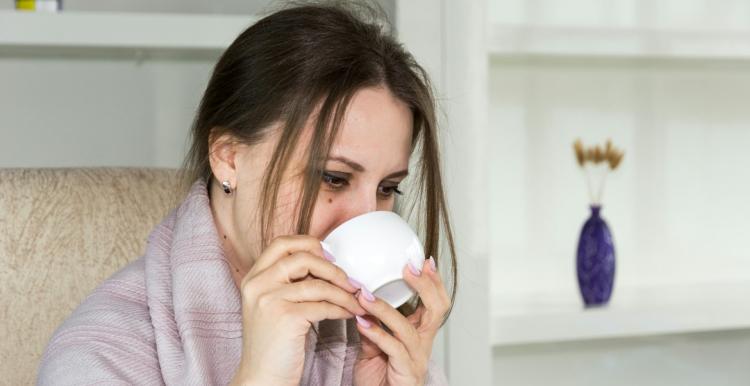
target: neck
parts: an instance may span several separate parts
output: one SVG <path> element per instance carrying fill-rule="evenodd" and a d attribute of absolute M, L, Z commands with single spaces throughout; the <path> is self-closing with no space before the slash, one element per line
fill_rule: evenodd
<path fill-rule="evenodd" d="M 245 256 L 237 246 L 241 245 L 231 221 L 232 201 L 230 197 L 226 195 L 217 184 L 212 183 L 209 189 L 210 204 L 213 217 L 219 238 L 222 244 L 224 255 L 231 270 L 233 280 L 237 288 L 241 288 L 242 280 L 249 270 L 254 260 L 249 255 Z"/>

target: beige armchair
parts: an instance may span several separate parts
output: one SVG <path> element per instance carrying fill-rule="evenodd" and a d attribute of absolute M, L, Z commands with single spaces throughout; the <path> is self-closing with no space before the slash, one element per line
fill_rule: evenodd
<path fill-rule="evenodd" d="M 114 272 L 143 253 L 148 233 L 178 202 L 177 173 L 173 169 L 91 168 L 87 169 L 0 169 L 0 325 L 0 384 L 21 385 L 34 383 L 39 359 L 52 333 L 93 288 Z"/>

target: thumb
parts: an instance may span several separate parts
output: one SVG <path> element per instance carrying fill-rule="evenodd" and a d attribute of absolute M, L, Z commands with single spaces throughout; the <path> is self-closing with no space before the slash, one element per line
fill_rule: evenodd
<path fill-rule="evenodd" d="M 407 316 L 407 320 L 416 328 L 420 327 L 421 321 L 425 311 L 425 307 L 421 304 L 413 313 Z"/>
<path fill-rule="evenodd" d="M 357 359 L 361 360 L 365 360 L 374 358 L 383 354 L 382 350 L 373 342 L 368 338 L 360 333 L 360 337 L 361 349 Z M 362 317 L 371 323 L 380 323 L 373 317 L 369 315 Z"/>

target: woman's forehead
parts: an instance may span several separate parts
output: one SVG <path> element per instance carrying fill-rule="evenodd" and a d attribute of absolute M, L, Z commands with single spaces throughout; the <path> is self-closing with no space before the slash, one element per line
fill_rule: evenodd
<path fill-rule="evenodd" d="M 411 110 L 406 104 L 392 95 L 386 88 L 367 88 L 359 91 L 354 95 L 342 121 L 338 134 L 333 143 L 331 151 L 331 156 L 341 156 L 356 160 L 360 163 L 382 163 L 383 158 L 390 159 L 398 162 L 407 161 L 411 150 L 411 144 L 413 125 Z"/>

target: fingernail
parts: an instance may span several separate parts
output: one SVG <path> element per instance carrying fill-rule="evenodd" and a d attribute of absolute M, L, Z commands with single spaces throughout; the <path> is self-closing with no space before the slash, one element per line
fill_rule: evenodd
<path fill-rule="evenodd" d="M 411 273 L 416 276 L 420 276 L 421 272 L 410 260 L 407 265 Z"/>
<path fill-rule="evenodd" d="M 348 280 L 351 285 L 357 289 L 361 289 L 363 285 L 354 279 L 349 277 Z"/>
<path fill-rule="evenodd" d="M 371 323 L 364 318 L 358 315 L 355 315 L 356 320 L 358 324 L 365 328 L 369 328 L 368 329 L 371 327 Z"/>
<path fill-rule="evenodd" d="M 323 251 L 323 257 L 329 261 L 331 262 L 335 262 L 336 260 L 330 252 L 330 246 L 328 246 L 325 242 L 321 241 L 320 243 Z"/>
<path fill-rule="evenodd" d="M 370 302 L 374 302 L 375 300 L 375 298 L 373 294 L 364 287 L 361 287 L 361 292 L 363 296 L 366 300 Z"/>
<path fill-rule="evenodd" d="M 429 260 L 428 258 L 429 264 L 429 266 L 432 271 L 433 272 L 437 272 L 436 262 L 435 261 L 433 257 L 434 256 L 430 256 Z"/>

